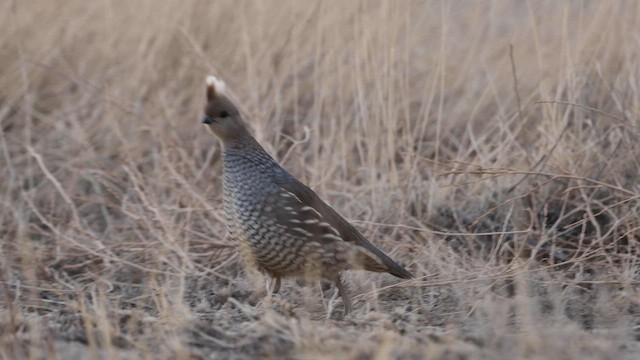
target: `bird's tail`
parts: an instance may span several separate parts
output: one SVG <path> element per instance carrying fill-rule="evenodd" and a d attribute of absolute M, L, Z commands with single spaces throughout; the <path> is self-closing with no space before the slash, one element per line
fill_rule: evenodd
<path fill-rule="evenodd" d="M 385 254 L 378 250 L 373 255 L 378 259 L 375 259 L 370 256 L 366 256 L 364 260 L 364 266 L 365 270 L 377 272 L 386 272 L 395 276 L 402 279 L 412 279 L 414 276 L 408 271 Z"/>

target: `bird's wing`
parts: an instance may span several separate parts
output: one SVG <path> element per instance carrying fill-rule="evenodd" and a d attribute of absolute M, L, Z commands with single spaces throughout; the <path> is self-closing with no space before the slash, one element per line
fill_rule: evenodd
<path fill-rule="evenodd" d="M 293 222 L 300 230 L 313 235 L 315 239 L 321 239 L 344 241 L 360 247 L 374 262 L 368 261 L 367 270 L 388 272 L 400 278 L 412 278 L 413 276 L 405 269 L 390 258 L 377 248 L 346 220 L 322 200 L 309 188 L 292 177 L 276 184 L 282 189 L 281 196 L 288 201 L 286 207 L 278 207 L 282 213 L 279 220 Z"/>
<path fill-rule="evenodd" d="M 342 235 L 336 227 L 320 212 L 320 208 L 314 203 L 307 201 L 308 197 L 302 192 L 296 191 L 296 187 L 288 183 L 279 183 L 279 191 L 273 202 L 273 213 L 278 223 L 285 226 L 289 234 L 296 237 L 307 238 L 320 242 L 332 242 L 337 241 L 341 242 L 345 241 Z"/>

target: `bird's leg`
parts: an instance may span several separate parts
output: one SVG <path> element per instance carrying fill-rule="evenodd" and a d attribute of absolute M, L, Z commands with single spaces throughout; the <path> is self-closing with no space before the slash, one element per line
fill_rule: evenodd
<path fill-rule="evenodd" d="M 347 316 L 352 310 L 352 305 L 349 296 L 346 291 L 341 281 L 340 276 L 339 274 L 335 279 L 335 283 L 339 294 L 343 300 L 344 306 L 344 316 Z"/>
<path fill-rule="evenodd" d="M 274 294 L 274 295 L 278 293 L 280 289 L 281 285 L 281 278 L 280 276 L 276 276 L 275 278 L 275 282 L 273 287 L 272 294 Z"/>

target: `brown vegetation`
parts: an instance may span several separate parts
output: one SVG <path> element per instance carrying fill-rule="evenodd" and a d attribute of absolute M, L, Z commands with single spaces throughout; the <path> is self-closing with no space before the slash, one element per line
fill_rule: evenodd
<path fill-rule="evenodd" d="M 0 354 L 5 358 L 240 358 L 244 357 L 485 359 L 490 358 L 636 358 L 640 333 L 639 214 L 640 9 L 638 3 L 619 1 L 420 2 L 400 1 L 64 1 L 33 0 L 0 2 L 0 254 Z M 266 296 L 264 279 L 246 276 L 226 238 L 220 200 L 220 144 L 201 125 L 205 77 L 211 73 L 224 78 L 259 141 L 291 171 L 347 217 L 379 247 L 404 264 L 418 279 L 403 282 L 388 275 L 351 272 L 345 280 L 356 304 L 352 316 L 341 320 L 339 302 L 333 288 L 284 281 L 280 296 Z"/>

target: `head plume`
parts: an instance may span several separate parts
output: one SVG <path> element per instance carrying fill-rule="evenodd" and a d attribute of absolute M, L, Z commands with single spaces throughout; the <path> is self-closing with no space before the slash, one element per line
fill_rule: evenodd
<path fill-rule="evenodd" d="M 207 90 L 207 100 L 211 100 L 215 98 L 220 95 L 224 94 L 226 87 L 225 83 L 220 79 L 211 75 L 206 78 Z"/>

